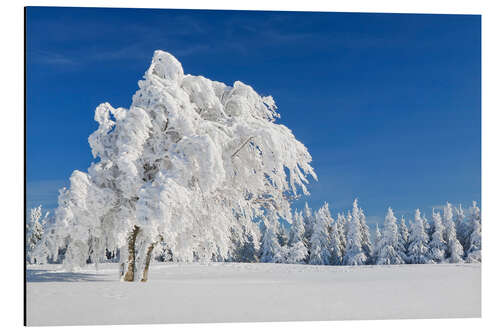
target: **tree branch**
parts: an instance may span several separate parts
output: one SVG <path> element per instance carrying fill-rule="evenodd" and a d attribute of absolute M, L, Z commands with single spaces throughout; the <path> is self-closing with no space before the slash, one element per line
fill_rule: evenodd
<path fill-rule="evenodd" d="M 254 138 L 255 137 L 251 136 L 231 155 L 231 158 L 234 158 L 241 150 L 242 149 L 243 149 L 246 144 L 249 143 L 250 140 Z"/>

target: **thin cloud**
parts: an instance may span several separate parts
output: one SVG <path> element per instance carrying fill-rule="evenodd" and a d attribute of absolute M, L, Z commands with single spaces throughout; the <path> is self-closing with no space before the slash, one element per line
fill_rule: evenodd
<path fill-rule="evenodd" d="M 33 62 L 52 65 L 76 65 L 79 63 L 74 59 L 59 53 L 41 50 L 35 50 L 31 53 L 30 57 Z"/>
<path fill-rule="evenodd" d="M 379 227 L 383 224 L 384 220 L 382 217 L 378 216 L 366 216 L 366 223 L 371 226 L 379 225 Z"/>
<path fill-rule="evenodd" d="M 429 208 L 437 210 L 443 210 L 445 206 L 446 205 L 431 205 L 433 206 L 429 206 Z"/>
<path fill-rule="evenodd" d="M 62 179 L 58 180 L 43 180 L 37 181 L 27 182 L 26 186 L 27 188 L 26 194 L 27 200 L 26 202 L 28 211 L 31 208 L 41 205 L 46 208 L 55 208 L 57 205 L 57 199 L 59 194 L 59 190 L 69 185 L 67 180 Z"/>

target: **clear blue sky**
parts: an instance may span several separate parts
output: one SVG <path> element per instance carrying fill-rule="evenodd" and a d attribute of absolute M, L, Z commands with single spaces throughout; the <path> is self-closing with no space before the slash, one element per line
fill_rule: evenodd
<path fill-rule="evenodd" d="M 417 207 L 427 211 L 448 201 L 468 204 L 473 200 L 480 201 L 481 189 L 481 17 L 471 15 L 426 15 L 160 10 L 58 8 L 32 8 L 27 10 L 27 165 L 28 207 L 41 203 L 52 209 L 56 205 L 57 189 L 66 184 L 73 169 L 86 170 L 93 158 L 86 138 L 98 127 L 92 117 L 98 103 L 109 101 L 115 107 L 129 107 L 134 92 L 156 49 L 168 51 L 180 60 L 186 73 L 203 76 L 230 84 L 237 80 L 250 84 L 262 95 L 273 95 L 278 105 L 282 120 L 309 149 L 320 181 L 310 186 L 311 196 L 306 199 L 317 209 L 323 201 L 329 202 L 334 213 L 348 208 L 354 197 L 358 197 L 371 222 L 379 222 L 390 204 L 398 214 L 407 214 Z"/>

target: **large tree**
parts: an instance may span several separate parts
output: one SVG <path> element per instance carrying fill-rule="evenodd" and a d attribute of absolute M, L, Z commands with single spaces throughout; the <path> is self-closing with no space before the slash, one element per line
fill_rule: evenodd
<path fill-rule="evenodd" d="M 71 265 L 82 265 L 89 255 L 89 237 L 95 240 L 95 256 L 103 256 L 106 248 L 120 247 L 125 281 L 146 280 L 151 254 L 156 244 L 165 242 L 176 260 L 223 260 L 231 255 L 231 238 L 242 223 L 255 222 L 265 214 L 273 214 L 291 221 L 290 202 L 300 194 L 307 194 L 307 175 L 317 178 L 310 164 L 311 158 L 305 146 L 295 138 L 290 129 L 275 122 L 280 116 L 272 97 L 261 97 L 249 86 L 237 80 L 232 87 L 200 76 L 185 75 L 180 62 L 167 52 L 155 51 L 151 65 L 147 70 L 129 109 L 114 108 L 106 102 L 97 107 L 94 117 L 100 127 L 88 138 L 95 159 L 87 172 L 75 171 L 70 179 L 71 186 L 60 194 L 56 217 L 60 239 L 66 239 L 68 249 L 65 260 Z"/>

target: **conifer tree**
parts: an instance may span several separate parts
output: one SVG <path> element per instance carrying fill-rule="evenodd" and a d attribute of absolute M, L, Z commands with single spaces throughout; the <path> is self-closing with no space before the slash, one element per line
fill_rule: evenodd
<path fill-rule="evenodd" d="M 288 232 L 283 223 L 279 223 L 278 225 L 277 234 L 278 241 L 280 245 L 281 246 L 283 247 L 287 245 L 288 244 L 289 238 Z"/>
<path fill-rule="evenodd" d="M 276 233 L 277 225 L 278 221 L 276 216 L 272 216 L 268 219 L 264 219 L 264 225 L 265 229 L 263 233 L 261 251 L 260 261 L 266 263 L 273 263 L 282 262 L 282 249 L 278 241 Z"/>
<path fill-rule="evenodd" d="M 444 227 L 443 227 L 441 215 L 439 211 L 437 212 L 433 210 L 433 229 L 434 231 L 431 237 L 429 244 L 429 257 L 436 263 L 440 263 L 444 261 L 446 250 L 446 243 L 443 237 L 443 233 Z"/>
<path fill-rule="evenodd" d="M 291 245 L 295 243 L 300 241 L 303 242 L 304 238 L 305 231 L 304 222 L 303 212 L 301 210 L 300 212 L 296 211 L 295 212 L 293 217 L 293 221 L 290 230 L 289 245 Z"/>
<path fill-rule="evenodd" d="M 341 240 L 341 236 L 339 228 L 339 224 L 338 219 L 333 225 L 330 236 L 331 246 L 330 245 L 331 251 L 331 264 L 334 265 L 341 265 L 342 263 L 343 256 L 343 252 Z"/>
<path fill-rule="evenodd" d="M 331 224 L 332 220 L 329 210 L 328 204 L 326 202 L 315 214 L 313 230 L 311 237 L 311 244 L 309 260 L 309 264 L 318 265 L 326 265 L 330 264 L 331 258 L 330 241 L 328 233 L 328 226 Z"/>
<path fill-rule="evenodd" d="M 30 212 L 30 220 L 26 228 L 27 244 L 27 257 L 26 259 L 28 263 L 43 263 L 44 260 L 43 255 L 40 258 L 40 253 L 46 254 L 47 250 L 40 248 L 44 246 L 44 242 L 42 240 L 44 237 L 44 229 L 48 219 L 49 213 L 48 211 L 43 215 L 42 205 L 31 209 Z"/>
<path fill-rule="evenodd" d="M 292 225 L 290 231 L 290 237 L 287 251 L 286 256 L 286 262 L 294 264 L 299 263 L 303 263 L 306 259 L 308 254 L 307 249 L 305 245 L 303 240 L 305 231 L 304 224 L 304 220 L 302 212 L 298 213 L 296 210 L 294 217 Z"/>
<path fill-rule="evenodd" d="M 399 236 L 398 231 L 397 220 L 394 215 L 393 210 L 389 207 L 385 218 L 384 227 L 379 247 L 376 264 L 381 265 L 399 264 L 403 264 L 404 260 L 398 250 L 399 246 Z"/>
<path fill-rule="evenodd" d="M 303 216 L 304 220 L 304 229 L 305 227 L 304 237 L 303 241 L 307 248 L 310 249 L 312 232 L 313 232 L 314 220 L 314 215 L 312 210 L 309 206 L 307 202 L 305 204 Z"/>
<path fill-rule="evenodd" d="M 425 230 L 424 221 L 422 217 L 419 208 L 415 212 L 415 219 L 410 228 L 408 255 L 409 263 L 414 264 L 425 264 L 430 262 L 429 256 L 428 241 L 428 236 Z"/>
<path fill-rule="evenodd" d="M 404 216 L 402 216 L 400 220 L 400 223 L 398 227 L 399 234 L 398 237 L 398 253 L 399 251 L 401 257 L 405 262 L 409 259 L 407 259 L 407 254 L 409 243 L 409 232 Z"/>
<path fill-rule="evenodd" d="M 443 223 L 445 231 L 446 251 L 446 259 L 451 263 L 457 263 L 464 262 L 462 258 L 464 254 L 463 248 L 457 238 L 456 229 L 453 217 L 452 205 L 449 203 L 447 203 L 444 208 L 443 215 Z"/>
<path fill-rule="evenodd" d="M 372 260 L 372 263 L 377 264 L 378 258 L 380 254 L 380 250 L 382 242 L 382 236 L 379 227 L 377 222 L 374 234 L 374 239 L 371 256 Z"/>
<path fill-rule="evenodd" d="M 481 219 L 480 210 L 477 205 L 476 201 L 473 201 L 473 206 L 470 208 L 469 225 L 471 225 L 471 229 L 472 231 L 468 238 L 469 246 L 467 250 L 466 261 L 470 263 L 481 262 Z"/>
<path fill-rule="evenodd" d="M 370 231 L 368 226 L 366 222 L 366 217 L 362 208 L 359 208 L 361 237 L 361 241 L 362 247 L 364 253 L 367 258 L 367 263 L 371 263 L 370 257 L 372 252 L 372 247 Z"/>
<path fill-rule="evenodd" d="M 433 232 L 433 229 L 431 225 L 426 217 L 425 213 L 422 213 L 421 216 L 425 232 L 426 232 L 428 240 L 431 236 Z"/>
<path fill-rule="evenodd" d="M 258 229 L 254 228 L 254 225 L 249 223 L 242 226 L 243 230 L 241 233 L 241 241 L 237 245 L 235 253 L 234 261 L 241 262 L 255 262 L 258 260 L 260 245 L 260 233 Z"/>
<path fill-rule="evenodd" d="M 467 244 L 468 242 L 468 237 L 471 233 L 471 229 L 467 222 L 464 211 L 461 204 L 460 203 L 458 207 L 454 207 L 454 220 L 456 228 L 457 238 L 461 244 L 464 249 L 467 249 L 469 244 Z"/>
<path fill-rule="evenodd" d="M 353 204 L 353 208 L 352 213 L 348 213 L 347 222 L 346 251 L 343 260 L 343 265 L 365 265 L 367 258 L 362 247 L 362 238 L 360 222 L 360 213 L 358 205 L 357 199 L 355 199 Z"/>
<path fill-rule="evenodd" d="M 346 236 L 346 218 L 344 214 L 338 213 L 336 222 L 337 226 L 336 227 L 338 231 L 339 241 L 340 242 L 341 256 L 344 257 L 345 255 L 346 247 L 347 243 Z"/>

